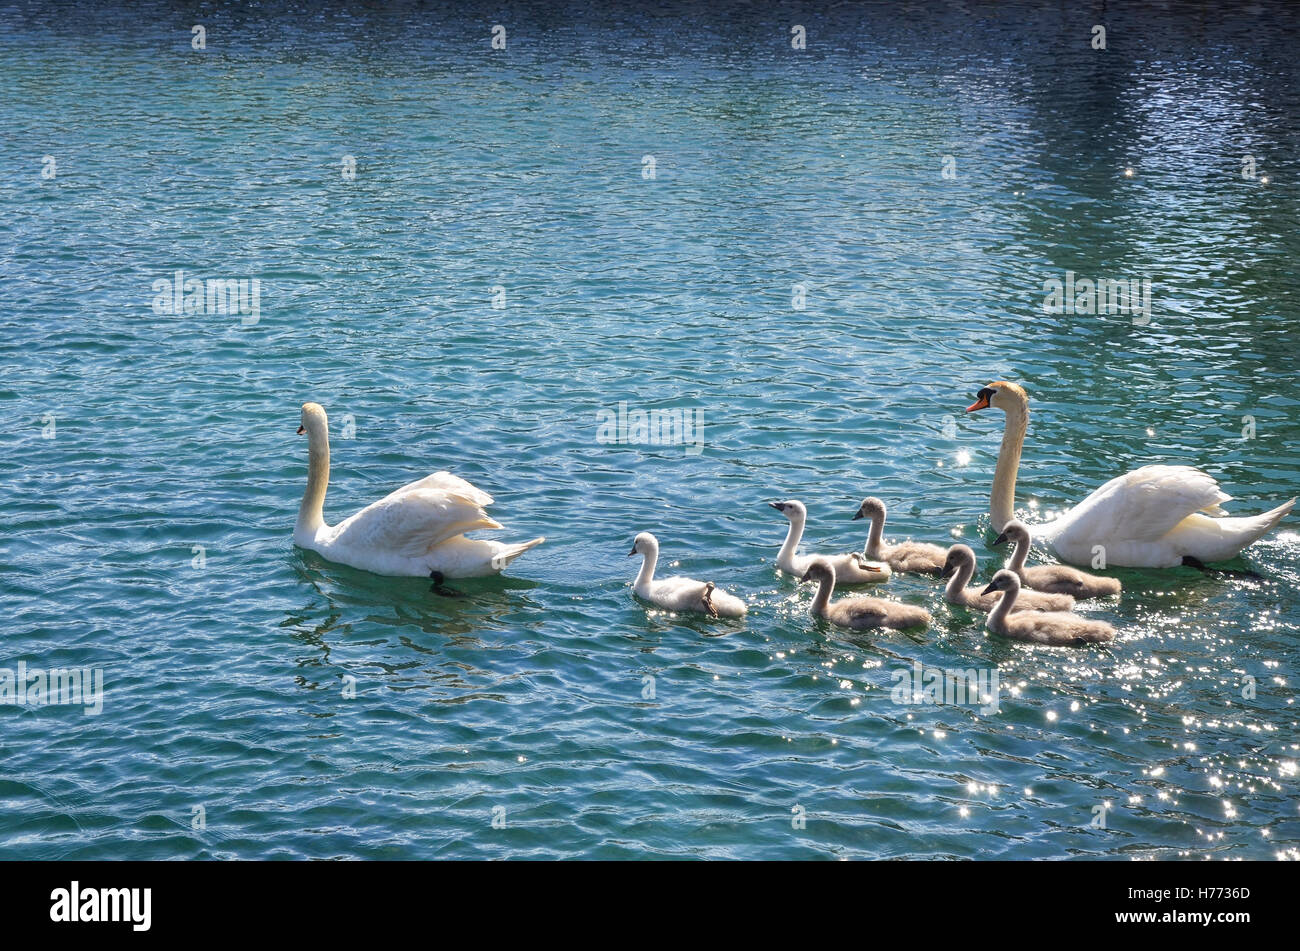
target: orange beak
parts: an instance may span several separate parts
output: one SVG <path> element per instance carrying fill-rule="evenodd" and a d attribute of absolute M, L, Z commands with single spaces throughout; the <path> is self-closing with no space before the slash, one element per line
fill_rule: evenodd
<path fill-rule="evenodd" d="M 986 397 L 981 396 L 977 401 L 966 408 L 966 412 L 973 412 L 987 408 L 991 405 Z"/>

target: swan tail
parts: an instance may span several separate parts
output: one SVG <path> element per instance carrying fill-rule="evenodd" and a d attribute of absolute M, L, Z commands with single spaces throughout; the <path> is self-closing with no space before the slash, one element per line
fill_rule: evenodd
<path fill-rule="evenodd" d="M 492 561 L 494 567 L 500 571 L 529 549 L 533 548 L 545 541 L 545 537 L 539 537 L 522 543 L 502 545 L 493 556 Z"/>
<path fill-rule="evenodd" d="M 1230 530 L 1242 539 L 1242 548 L 1256 541 L 1274 528 L 1285 516 L 1291 512 L 1297 500 L 1293 498 L 1270 511 L 1254 516 L 1231 518 L 1222 520 L 1232 523 Z"/>
<path fill-rule="evenodd" d="M 1213 518 L 1198 514 L 1188 517 L 1169 534 L 1182 553 L 1200 562 L 1227 561 L 1272 530 L 1294 507 L 1296 502 L 1294 498 L 1269 511 L 1252 516 Z"/>

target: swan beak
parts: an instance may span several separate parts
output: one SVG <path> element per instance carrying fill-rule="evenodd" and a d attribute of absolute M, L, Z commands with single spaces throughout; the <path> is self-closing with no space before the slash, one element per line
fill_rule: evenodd
<path fill-rule="evenodd" d="M 628 557 L 634 556 L 638 553 L 634 546 L 633 549 L 628 553 Z"/>
<path fill-rule="evenodd" d="M 305 427 L 302 425 L 300 425 L 297 430 L 297 435 L 301 435 L 305 433 Z"/>
<path fill-rule="evenodd" d="M 989 408 L 990 404 L 987 396 L 981 396 L 976 401 L 966 408 L 967 413 Z"/>
<path fill-rule="evenodd" d="M 852 518 L 852 520 L 859 520 L 865 517 L 863 510 L 860 507 L 859 509 Z"/>
<path fill-rule="evenodd" d="M 999 546 L 1008 543 L 1008 538 L 1006 533 L 1002 531 L 993 542 L 993 546 Z"/>
<path fill-rule="evenodd" d="M 802 583 L 811 580 L 811 572 L 806 572 L 800 577 L 799 581 Z"/>
<path fill-rule="evenodd" d="M 780 511 L 782 510 L 782 504 L 777 502 L 768 502 L 769 506 L 774 509 Z"/>
<path fill-rule="evenodd" d="M 981 593 L 981 595 L 987 595 L 992 593 L 998 590 L 1000 590 L 994 583 L 990 583 Z"/>
<path fill-rule="evenodd" d="M 951 565 L 945 565 L 942 570 L 941 577 L 945 579 L 949 577 L 953 574 L 955 570 L 955 566 Z"/>

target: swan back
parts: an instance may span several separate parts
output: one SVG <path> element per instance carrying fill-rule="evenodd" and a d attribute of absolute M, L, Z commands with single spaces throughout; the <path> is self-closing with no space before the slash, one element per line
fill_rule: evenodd
<path fill-rule="evenodd" d="M 1064 565 L 1043 565 L 1021 569 L 1026 584 L 1036 592 L 1064 594 L 1080 600 L 1121 594 L 1122 584 L 1118 579 L 1088 574 Z"/>

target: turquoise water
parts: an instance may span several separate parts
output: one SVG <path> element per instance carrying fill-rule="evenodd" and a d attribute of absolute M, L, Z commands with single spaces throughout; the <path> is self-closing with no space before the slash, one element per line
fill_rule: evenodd
<path fill-rule="evenodd" d="M 862 544 L 857 502 L 874 493 L 891 505 L 889 536 L 968 541 L 990 573 L 986 508 L 1001 419 L 960 412 L 990 379 L 1021 380 L 1035 402 L 1018 501 L 1037 519 L 1138 464 L 1171 461 L 1204 466 L 1249 513 L 1295 495 L 1300 428 L 1295 17 L 1282 5 L 1219 17 L 1178 5 L 1148 14 L 925 3 L 902 13 L 881 7 L 627 11 L 592 8 L 175 14 L 160 6 L 0 9 L 0 160 L 0 445 L 2 666 L 102 667 L 106 690 L 99 716 L 69 706 L 0 706 L 0 856 L 5 858 L 908 857 L 1297 858 L 1300 836 L 1295 695 L 1300 542 L 1294 517 L 1235 564 L 1264 578 L 1123 570 L 1124 598 L 1086 608 L 1121 629 L 1111 648 L 1037 649 L 986 637 L 979 618 L 945 608 L 932 581 L 897 577 L 887 593 L 935 612 L 928 632 L 849 634 L 810 621 L 810 592 L 773 571 L 786 523 L 765 503 L 793 496 L 809 505 L 809 546 L 840 551 Z M 298 406 L 310 398 L 328 408 L 334 428 L 331 523 L 409 480 L 446 467 L 494 494 L 504 539 L 549 538 L 498 581 L 458 582 L 468 598 L 439 598 L 424 581 L 369 576 L 293 548 L 290 536 L 307 469 Z M 632 536 L 656 532 L 667 564 L 747 597 L 750 617 L 728 625 L 649 612 L 630 597 Z M 1080 276 L 1152 280 L 1151 319 L 1042 313 L 1044 280 Z M 188 276 L 260 280 L 259 318 L 154 313 L 155 280 Z M 893 673 L 914 666 L 998 671 L 1001 708 L 892 702 Z M 598 415 L 623 401 L 632 409 L 698 409 L 704 448 L 599 443 Z M 1105 52 L 1088 45 L 1094 22 L 1110 24 Z M 790 24 L 806 25 L 807 50 L 790 49 Z M 195 20 L 206 25 L 206 50 L 190 48 Z M 507 49 L 489 48 L 496 22 L 507 26 Z"/>

